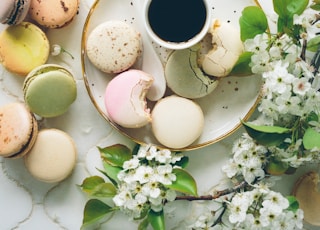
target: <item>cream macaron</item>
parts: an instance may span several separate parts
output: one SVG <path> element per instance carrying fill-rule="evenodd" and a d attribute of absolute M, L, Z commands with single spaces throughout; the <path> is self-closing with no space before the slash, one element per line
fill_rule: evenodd
<path fill-rule="evenodd" d="M 0 156 L 8 158 L 18 158 L 24 156 L 31 148 L 35 142 L 38 132 L 38 124 L 36 119 L 32 113 L 28 109 L 24 104 L 16 102 L 10 103 L 0 107 Z"/>
<path fill-rule="evenodd" d="M 119 73 L 128 69 L 133 65 L 141 54 L 142 50 L 142 46 L 141 37 L 140 33 L 135 30 L 132 26 L 124 22 L 120 21 L 112 20 L 100 24 L 92 30 L 87 39 L 86 48 L 87 55 L 92 64 L 102 71 L 108 73 Z"/>
<path fill-rule="evenodd" d="M 192 100 L 181 97 L 175 95 L 171 95 L 164 98 L 158 101 L 154 107 L 151 114 L 152 122 L 152 130 L 154 135 L 159 142 L 165 146 L 174 149 L 178 149 L 186 147 L 193 143 L 201 134 L 203 130 L 204 124 L 204 115 L 202 110 L 200 106 Z"/>
<path fill-rule="evenodd" d="M 113 78 L 108 84 L 105 91 L 105 107 L 109 118 L 114 122 L 119 125 L 123 127 L 130 128 L 138 128 L 143 126 L 147 124 L 151 121 L 150 115 L 150 111 L 147 107 L 146 95 L 148 91 L 152 84 L 153 80 L 152 76 L 144 72 L 139 70 L 135 70 L 131 69 L 120 74 Z"/>
<path fill-rule="evenodd" d="M 71 22 L 78 12 L 79 6 L 79 0 L 44 0 L 40 1 L 36 0 L 32 0 L 29 11 L 30 18 L 34 20 L 39 24 L 45 27 L 52 28 L 61 28 L 67 25 Z"/>
<path fill-rule="evenodd" d="M 63 131 L 56 129 L 43 129 L 39 131 L 37 139 L 33 147 L 25 157 L 25 163 L 26 167 L 32 176 L 39 180 L 44 182 L 51 183 L 58 182 L 63 180 L 69 176 L 73 170 L 76 163 L 77 157 L 77 152 L 75 144 L 73 140 L 70 135 Z"/>

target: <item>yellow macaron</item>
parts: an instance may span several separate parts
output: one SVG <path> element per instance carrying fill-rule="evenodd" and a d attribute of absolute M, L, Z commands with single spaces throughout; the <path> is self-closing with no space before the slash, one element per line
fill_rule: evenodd
<path fill-rule="evenodd" d="M 37 26 L 31 23 L 27 22 L 23 22 L 17 25 L 8 26 L 0 35 L 0 61 L 5 68 L 9 71 L 18 75 L 25 76 L 33 69 L 38 66 L 44 64 L 47 60 L 49 55 L 50 49 L 49 42 L 47 37 L 45 33 Z"/>

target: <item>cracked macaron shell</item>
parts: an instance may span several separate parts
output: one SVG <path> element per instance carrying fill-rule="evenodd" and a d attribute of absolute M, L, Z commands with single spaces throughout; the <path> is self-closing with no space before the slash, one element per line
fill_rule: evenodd
<path fill-rule="evenodd" d="M 36 114 L 42 117 L 55 117 L 61 115 L 67 111 L 72 103 L 74 102 L 77 96 L 77 89 L 75 80 L 71 72 L 62 66 L 53 64 L 46 64 L 36 68 L 28 74 L 24 82 L 23 87 L 24 98 L 25 102 L 31 111 Z"/>
<path fill-rule="evenodd" d="M 24 104 L 20 103 L 10 103 L 0 107 L 0 156 L 8 158 L 18 158 L 23 156 L 29 152 L 35 141 L 37 136 L 38 130 L 38 124 L 35 118 L 31 112 L 27 108 Z"/>
<path fill-rule="evenodd" d="M 1 32 L 0 37 L 0 61 L 5 68 L 9 71 L 18 75 L 25 76 L 33 69 L 38 66 L 45 64 L 48 58 L 50 50 L 49 41 L 45 33 L 37 26 L 31 23 L 27 22 L 23 22 L 17 25 L 8 26 L 5 30 Z"/>
<path fill-rule="evenodd" d="M 167 82 L 168 87 L 175 93 L 180 96 L 191 99 L 200 98 L 205 96 L 211 93 L 217 86 L 219 82 L 216 78 L 210 77 L 204 73 L 201 69 L 198 64 L 198 52 L 200 48 L 200 43 L 190 48 L 180 50 L 176 50 L 171 53 L 165 66 L 165 75 Z"/>
<path fill-rule="evenodd" d="M 1 0 L 0 17 L 0 21 L 3 25 L 4 24 L 12 25 L 21 23 L 25 18 L 27 15 L 30 5 L 31 0 Z"/>
<path fill-rule="evenodd" d="M 79 8 L 79 0 L 43 0 L 41 1 L 35 0 L 31 2 L 29 13 L 30 17 L 34 20 L 39 24 L 45 27 L 50 28 L 61 28 L 69 24 L 73 19 L 78 12 Z"/>

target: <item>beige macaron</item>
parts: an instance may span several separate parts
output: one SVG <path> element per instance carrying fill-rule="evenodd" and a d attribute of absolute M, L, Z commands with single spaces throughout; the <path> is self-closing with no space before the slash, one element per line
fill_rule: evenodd
<path fill-rule="evenodd" d="M 140 55 L 142 51 L 141 46 L 142 46 L 140 33 L 135 30 L 132 26 L 124 22 L 115 20 L 111 20 L 100 24 L 92 30 L 88 37 L 87 41 L 86 48 L 87 55 L 92 64 L 102 71 L 108 73 L 119 73 L 131 67 L 136 61 Z"/>
<path fill-rule="evenodd" d="M 51 183 L 58 182 L 63 180 L 69 176 L 73 170 L 76 162 L 77 156 L 77 151 L 73 139 L 66 133 L 60 130 L 56 129 L 44 129 L 39 131 L 37 139 L 33 147 L 29 153 L 25 157 L 25 163 L 26 167 L 32 176 L 39 180 L 44 182 Z"/>
<path fill-rule="evenodd" d="M 46 0 L 38 1 L 40 0 L 31 1 L 29 12 L 30 17 L 34 20 L 39 24 L 46 27 L 51 28 L 61 28 L 69 24 L 73 19 L 78 12 L 79 6 L 79 0 Z"/>
<path fill-rule="evenodd" d="M 172 96 L 168 96 L 158 101 L 153 109 L 151 114 L 152 122 L 152 130 L 154 135 L 159 142 L 167 147 L 174 149 L 178 149 L 186 147 L 194 142 L 201 134 L 203 130 L 204 124 L 204 115 L 202 110 L 200 106 L 192 100 L 177 96 L 173 95 Z"/>

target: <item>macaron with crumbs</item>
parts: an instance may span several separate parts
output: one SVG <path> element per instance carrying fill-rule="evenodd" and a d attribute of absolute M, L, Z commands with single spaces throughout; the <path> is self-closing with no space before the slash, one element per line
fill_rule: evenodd
<path fill-rule="evenodd" d="M 72 172 L 76 163 L 77 157 L 77 150 L 74 141 L 71 136 L 67 133 L 58 129 L 43 129 L 39 131 L 37 139 L 33 147 L 25 157 L 25 166 L 32 176 L 39 180 L 44 182 L 51 183 L 59 182 L 63 180 L 69 176 Z"/>
<path fill-rule="evenodd" d="M 1 32 L 0 37 L 0 61 L 3 66 L 9 71 L 18 75 L 22 76 L 26 76 L 30 71 L 36 67 L 46 63 L 49 55 L 50 49 L 49 41 L 46 35 L 39 27 L 34 24 L 27 22 L 23 22 L 17 25 L 8 26 L 6 29 Z"/>
<path fill-rule="evenodd" d="M 79 6 L 79 0 L 43 0 L 41 1 L 37 0 L 33 0 L 30 5 L 29 14 L 31 18 L 39 24 L 45 27 L 50 28 L 61 28 L 67 25 L 71 22 L 78 12 Z"/>
<path fill-rule="evenodd" d="M 55 117 L 61 115 L 67 111 L 72 103 L 74 102 L 77 96 L 77 88 L 75 80 L 71 71 L 64 67 L 59 65 L 51 64 L 46 64 L 36 68 L 29 73 L 25 79 L 23 86 L 23 91 L 25 103 L 32 112 L 42 117 Z"/>
<path fill-rule="evenodd" d="M 102 71 L 108 73 L 119 73 L 124 71 L 128 69 L 133 66 L 142 52 L 142 45 L 141 36 L 139 32 L 135 30 L 132 26 L 122 21 L 110 20 L 100 24 L 91 31 L 87 39 L 86 48 L 87 55 L 92 64 Z"/>
<path fill-rule="evenodd" d="M 16 102 L 7 104 L 0 107 L 0 156 L 7 158 L 16 158 L 23 157 L 31 148 L 35 142 L 38 132 L 38 124 L 36 119 L 34 116 L 27 108 L 24 104 Z"/>
<path fill-rule="evenodd" d="M 0 17 L 0 21 L 3 25 L 4 24 L 12 25 L 21 23 L 25 18 L 27 16 L 31 1 L 32 0 L 1 0 Z"/>

